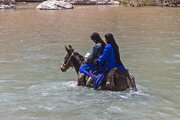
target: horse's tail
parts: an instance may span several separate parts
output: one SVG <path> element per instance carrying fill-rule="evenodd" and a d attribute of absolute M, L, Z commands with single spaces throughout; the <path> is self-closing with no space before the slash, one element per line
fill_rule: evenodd
<path fill-rule="evenodd" d="M 127 70 L 128 74 L 128 77 L 130 81 L 132 89 L 135 91 L 137 91 L 135 80 L 135 77 L 128 71 L 130 70 Z"/>

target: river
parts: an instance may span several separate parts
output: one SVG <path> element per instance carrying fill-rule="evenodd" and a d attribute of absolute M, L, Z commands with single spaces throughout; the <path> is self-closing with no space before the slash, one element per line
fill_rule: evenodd
<path fill-rule="evenodd" d="M 3 120 L 133 120 L 180 120 L 180 8 L 156 7 L 143 7 L 139 8 L 115 6 L 74 6 L 74 9 L 69 10 L 49 11 L 44 11 L 34 10 L 38 3 L 24 3 L 11 10 L 0 10 L 0 109 L 0 119 Z M 80 87 L 76 86 L 76 74 L 74 69 L 70 69 L 64 73 L 60 71 L 60 65 L 63 60 L 66 53 L 64 46 L 70 44 L 77 51 L 83 55 L 91 51 L 93 44 L 90 38 L 91 33 L 97 31 L 104 40 L 104 34 L 111 32 L 114 36 L 120 49 L 122 63 L 135 75 L 138 91 L 134 93 L 131 89 L 121 92 L 97 91 L 84 87 Z"/>

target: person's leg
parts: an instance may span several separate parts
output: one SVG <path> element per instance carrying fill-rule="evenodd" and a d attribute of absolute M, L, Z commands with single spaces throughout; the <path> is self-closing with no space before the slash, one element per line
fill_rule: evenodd
<path fill-rule="evenodd" d="M 80 72 L 85 74 L 87 77 L 89 74 L 90 68 L 88 64 L 86 63 L 84 63 L 79 69 Z"/>

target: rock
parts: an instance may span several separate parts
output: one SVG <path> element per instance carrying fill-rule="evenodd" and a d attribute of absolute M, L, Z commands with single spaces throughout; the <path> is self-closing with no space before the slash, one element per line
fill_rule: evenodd
<path fill-rule="evenodd" d="M 0 0 L 0 9 L 9 9 L 15 7 L 12 5 L 12 1 L 10 0 Z"/>
<path fill-rule="evenodd" d="M 74 5 L 119 5 L 120 3 L 118 1 L 110 0 L 65 0 L 67 1 Z"/>
<path fill-rule="evenodd" d="M 120 5 L 120 2 L 116 1 L 113 1 L 113 5 Z"/>
<path fill-rule="evenodd" d="M 73 7 L 71 3 L 67 2 L 59 1 L 52 0 L 54 1 L 52 1 L 48 0 L 50 1 L 45 1 L 41 3 L 41 4 L 36 7 L 36 9 L 43 10 L 57 10 L 68 9 L 72 9 Z"/>

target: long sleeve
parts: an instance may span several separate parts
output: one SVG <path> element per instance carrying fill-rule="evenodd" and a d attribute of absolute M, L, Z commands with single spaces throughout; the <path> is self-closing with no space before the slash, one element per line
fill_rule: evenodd
<path fill-rule="evenodd" d="M 107 59 L 110 53 L 110 50 L 108 45 L 106 45 L 104 49 L 103 53 L 97 60 L 100 65 L 102 65 Z"/>
<path fill-rule="evenodd" d="M 88 58 L 87 63 L 93 63 L 97 55 L 97 48 L 98 47 L 94 46 L 90 57 Z"/>

